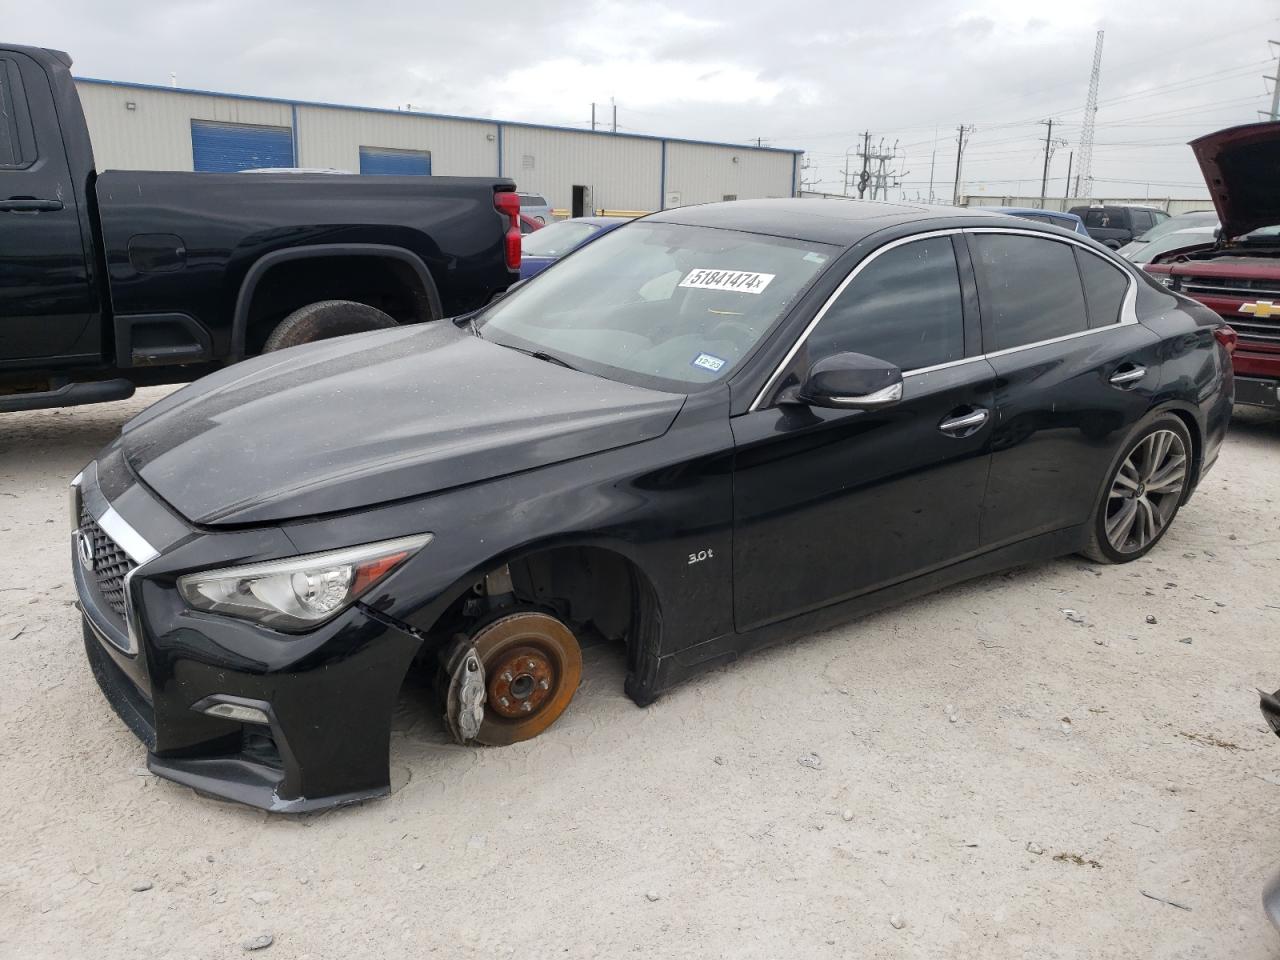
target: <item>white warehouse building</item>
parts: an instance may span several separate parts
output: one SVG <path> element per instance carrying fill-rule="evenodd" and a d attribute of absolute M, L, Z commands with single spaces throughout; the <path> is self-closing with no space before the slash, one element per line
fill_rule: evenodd
<path fill-rule="evenodd" d="M 510 177 L 522 192 L 541 194 L 558 211 L 644 212 L 701 202 L 797 195 L 801 151 L 443 115 L 409 111 L 324 104 L 82 78 L 75 80 L 88 124 L 98 169 L 228 171 L 266 167 L 334 168 L 351 172 Z"/>

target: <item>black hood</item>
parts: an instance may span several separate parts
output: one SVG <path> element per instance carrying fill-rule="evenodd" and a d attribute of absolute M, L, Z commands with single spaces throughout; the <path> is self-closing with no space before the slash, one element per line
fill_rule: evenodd
<path fill-rule="evenodd" d="M 1225 239 L 1235 238 L 1261 227 L 1280 224 L 1280 132 L 1280 122 L 1264 122 L 1228 128 L 1192 141 L 1190 145 L 1196 156 L 1221 222 L 1221 236 Z"/>
<path fill-rule="evenodd" d="M 353 509 L 434 492 L 627 445 L 663 435 L 681 407 L 684 397 L 635 387 L 561 367 L 478 338 L 446 321 L 331 340 L 259 357 L 215 373 L 167 397 L 125 425 L 121 442 L 128 464 L 147 485 L 191 522 L 206 525 L 262 523 Z"/>

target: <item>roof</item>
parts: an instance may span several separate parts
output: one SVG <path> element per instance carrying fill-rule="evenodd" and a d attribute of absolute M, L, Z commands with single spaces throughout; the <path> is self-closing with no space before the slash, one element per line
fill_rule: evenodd
<path fill-rule="evenodd" d="M 755 146 L 756 145 L 634 133 L 623 133 L 600 130 L 584 130 L 575 127 L 410 110 L 374 107 L 231 93 L 194 88 L 178 87 L 76 76 L 75 82 L 160 92 L 168 94 L 183 94 L 280 104 L 293 107 L 325 108 L 455 121 L 487 123 L 505 127 L 516 127 L 571 132 L 587 135 L 650 141 L 687 144 L 796 155 L 804 154 L 803 149 Z"/>
<path fill-rule="evenodd" d="M 646 220 L 714 227 L 849 246 L 878 231 L 906 223 L 937 221 L 940 228 L 987 222 L 1003 215 L 975 209 L 877 201 L 830 199 L 780 198 L 721 202 L 674 208 L 650 215 Z"/>

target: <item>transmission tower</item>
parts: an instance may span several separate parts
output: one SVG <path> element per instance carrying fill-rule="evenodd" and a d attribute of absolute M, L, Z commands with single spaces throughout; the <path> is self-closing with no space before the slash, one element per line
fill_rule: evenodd
<path fill-rule="evenodd" d="M 1095 122 L 1103 47 L 1104 31 L 1100 30 L 1097 33 L 1087 100 L 1085 107 L 1079 150 L 1080 155 L 1078 181 L 1081 189 L 1076 192 L 1080 196 L 1091 197 L 1093 185 L 1091 170 L 1091 164 Z"/>

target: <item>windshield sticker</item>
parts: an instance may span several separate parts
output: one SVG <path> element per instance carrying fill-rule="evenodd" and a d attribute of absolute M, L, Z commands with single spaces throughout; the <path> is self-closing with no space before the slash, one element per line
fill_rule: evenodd
<path fill-rule="evenodd" d="M 700 353 L 697 357 L 692 360 L 690 365 L 694 367 L 705 369 L 712 372 L 717 372 L 724 367 L 726 360 L 707 353 Z"/>
<path fill-rule="evenodd" d="M 805 261 L 817 264 L 821 264 L 825 262 L 827 258 L 826 256 L 813 252 L 808 252 L 802 257 Z"/>
<path fill-rule="evenodd" d="M 678 286 L 706 290 L 716 290 L 757 294 L 761 294 L 774 278 L 775 274 L 704 268 L 695 268 L 688 273 Z"/>

